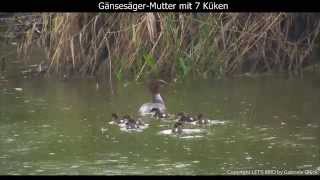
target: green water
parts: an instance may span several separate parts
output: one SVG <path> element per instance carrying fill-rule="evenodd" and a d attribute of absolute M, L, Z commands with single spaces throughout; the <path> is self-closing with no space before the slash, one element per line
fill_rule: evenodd
<path fill-rule="evenodd" d="M 318 109 L 320 103 L 319 88 L 313 88 L 312 82 L 305 80 L 291 80 L 272 77 L 267 78 L 199 81 L 190 81 L 186 83 L 173 84 L 164 89 L 164 95 L 169 111 L 173 113 L 181 111 L 192 112 L 202 112 L 210 118 L 227 121 L 225 125 L 210 126 L 202 137 L 185 139 L 174 136 L 159 135 L 160 130 L 169 129 L 172 123 L 164 123 L 157 121 L 150 122 L 150 127 L 141 133 L 129 133 L 120 131 L 118 126 L 108 124 L 111 112 L 135 114 L 140 104 L 148 100 L 147 92 L 142 84 L 130 83 L 117 83 L 115 96 L 110 95 L 107 88 L 96 90 L 93 82 L 86 80 L 69 82 L 49 80 L 9 80 L 5 85 L 1 85 L 0 98 L 0 174 L 103 174 L 107 175 L 116 174 L 226 174 L 228 170 L 261 169 L 284 169 L 288 170 L 307 169 L 317 169 L 320 163 L 319 152 L 319 119 L 320 113 Z M 16 87 L 24 89 L 16 92 Z M 107 129 L 103 134 L 101 128 Z"/>
<path fill-rule="evenodd" d="M 140 105 L 150 99 L 144 84 L 133 82 L 118 82 L 114 84 L 115 95 L 110 94 L 110 88 L 103 86 L 97 90 L 93 80 L 80 80 L 64 81 L 52 79 L 26 78 L 6 72 L 0 83 L 0 174 L 45 175 L 65 174 L 70 175 L 86 174 L 103 175 L 145 174 L 160 175 L 204 175 L 227 174 L 234 171 L 245 170 L 315 170 L 319 176 L 320 164 L 319 130 L 320 126 L 320 76 L 312 74 L 306 75 L 302 78 L 290 78 L 282 76 L 269 76 L 252 78 L 248 77 L 214 80 L 191 80 L 183 82 L 173 83 L 163 89 L 163 95 L 169 112 L 174 113 L 183 111 L 195 114 L 201 112 L 211 119 L 225 121 L 225 124 L 214 125 L 205 128 L 205 133 L 187 138 L 182 136 L 162 135 L 158 133 L 163 130 L 170 129 L 173 123 L 169 122 L 151 121 L 149 128 L 139 133 L 131 133 L 120 131 L 118 126 L 108 124 L 112 112 L 135 115 Z"/>

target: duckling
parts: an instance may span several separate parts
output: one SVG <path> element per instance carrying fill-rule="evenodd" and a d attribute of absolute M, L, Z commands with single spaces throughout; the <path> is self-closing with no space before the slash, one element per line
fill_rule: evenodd
<path fill-rule="evenodd" d="M 203 114 L 201 113 L 199 113 L 197 117 L 197 122 L 199 125 L 203 125 L 208 124 L 208 119 L 203 119 Z"/>
<path fill-rule="evenodd" d="M 180 121 L 176 122 L 173 126 L 172 131 L 172 133 L 178 134 L 181 134 L 182 132 L 183 123 Z"/>
<path fill-rule="evenodd" d="M 118 115 L 116 113 L 112 113 L 111 116 L 112 121 L 109 123 L 114 122 L 119 124 L 120 123 L 119 120 L 120 122 Z"/>
<path fill-rule="evenodd" d="M 139 127 L 136 122 L 137 121 L 129 117 L 128 121 L 126 123 L 126 128 L 129 129 L 135 129 L 139 128 Z"/>
<path fill-rule="evenodd" d="M 118 124 L 122 124 L 127 122 L 129 120 L 130 116 L 128 115 L 123 116 L 123 118 L 119 118 L 119 117 L 116 113 L 112 113 L 111 117 L 112 115 L 112 121 Z"/>
<path fill-rule="evenodd" d="M 192 122 L 196 121 L 194 117 L 193 119 L 193 117 L 189 115 L 185 115 L 185 113 L 183 112 L 178 113 L 177 115 L 179 119 L 179 121 L 184 122 Z"/>
<path fill-rule="evenodd" d="M 129 116 L 128 117 L 128 121 L 126 123 L 126 125 L 125 123 L 127 129 L 140 129 L 140 127 L 143 128 L 142 126 L 146 126 L 145 125 L 142 121 L 138 119 L 136 120 L 132 118 Z"/>
<path fill-rule="evenodd" d="M 163 112 L 159 112 L 161 111 L 157 108 L 154 108 L 150 111 L 155 114 L 152 116 L 158 119 L 163 118 L 168 118 L 169 116 L 169 115 Z"/>
<path fill-rule="evenodd" d="M 147 124 L 144 124 L 140 119 L 136 119 L 138 120 L 135 120 L 136 124 L 137 124 L 138 128 L 141 128 L 141 126 L 145 126 Z"/>
<path fill-rule="evenodd" d="M 144 124 L 140 119 L 136 119 L 138 120 L 132 118 L 128 115 L 124 115 L 122 118 L 118 118 L 120 117 L 115 113 L 112 113 L 112 121 L 109 122 L 109 124 L 116 124 L 122 128 L 124 130 L 142 130 L 148 127 L 149 126 L 148 124 Z"/>

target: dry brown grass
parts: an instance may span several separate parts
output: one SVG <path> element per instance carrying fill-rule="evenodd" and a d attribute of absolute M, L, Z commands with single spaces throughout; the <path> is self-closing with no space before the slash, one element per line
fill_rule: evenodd
<path fill-rule="evenodd" d="M 189 14 L 165 13 L 108 13 L 104 14 L 88 13 L 44 13 L 42 17 L 42 32 L 38 40 L 40 46 L 45 49 L 50 67 L 50 72 L 65 72 L 86 75 L 102 75 L 110 78 L 114 75 L 121 80 L 124 76 L 135 77 L 136 81 L 142 77 L 150 75 L 150 73 L 164 75 L 172 78 L 178 76 L 183 77 L 191 75 L 206 77 L 210 75 L 231 75 L 246 72 L 285 71 L 299 71 L 308 61 L 308 57 L 312 51 L 320 28 L 320 22 L 317 14 L 260 13 L 239 13 Z M 34 41 L 33 32 L 31 28 L 20 45 L 19 51 L 24 57 Z"/>

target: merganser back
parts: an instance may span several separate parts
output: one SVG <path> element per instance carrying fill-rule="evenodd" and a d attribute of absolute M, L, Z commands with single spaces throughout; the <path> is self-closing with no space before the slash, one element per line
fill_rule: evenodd
<path fill-rule="evenodd" d="M 166 111 L 166 107 L 164 101 L 161 96 L 160 93 L 160 87 L 165 84 L 167 84 L 167 82 L 163 80 L 156 80 L 152 82 L 151 83 L 149 89 L 152 95 L 152 102 L 143 104 L 139 109 L 139 114 L 143 116 L 153 114 L 152 110 L 157 109 L 161 112 L 159 113 L 163 113 Z"/>

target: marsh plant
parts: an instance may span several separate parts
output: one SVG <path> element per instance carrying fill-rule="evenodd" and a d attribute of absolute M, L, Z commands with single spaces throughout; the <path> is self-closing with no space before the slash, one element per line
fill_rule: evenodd
<path fill-rule="evenodd" d="M 315 46 L 320 27 L 319 14 L 295 13 L 201 13 L 195 14 L 161 13 L 44 13 L 40 15 L 39 24 L 34 23 L 24 37 L 18 48 L 21 56 L 25 58 L 35 44 L 44 49 L 47 56 L 46 62 L 49 66 L 48 74 L 53 72 L 74 74 L 86 76 L 101 76 L 120 79 L 127 78 L 133 78 L 137 80 L 150 75 L 165 76 L 169 78 L 184 78 L 190 76 L 198 76 L 203 77 L 233 75 L 249 72 L 253 73 L 260 72 L 298 72 L 306 65 L 310 64 L 310 55 Z M 40 26 L 40 32 L 35 37 L 35 28 Z"/>

